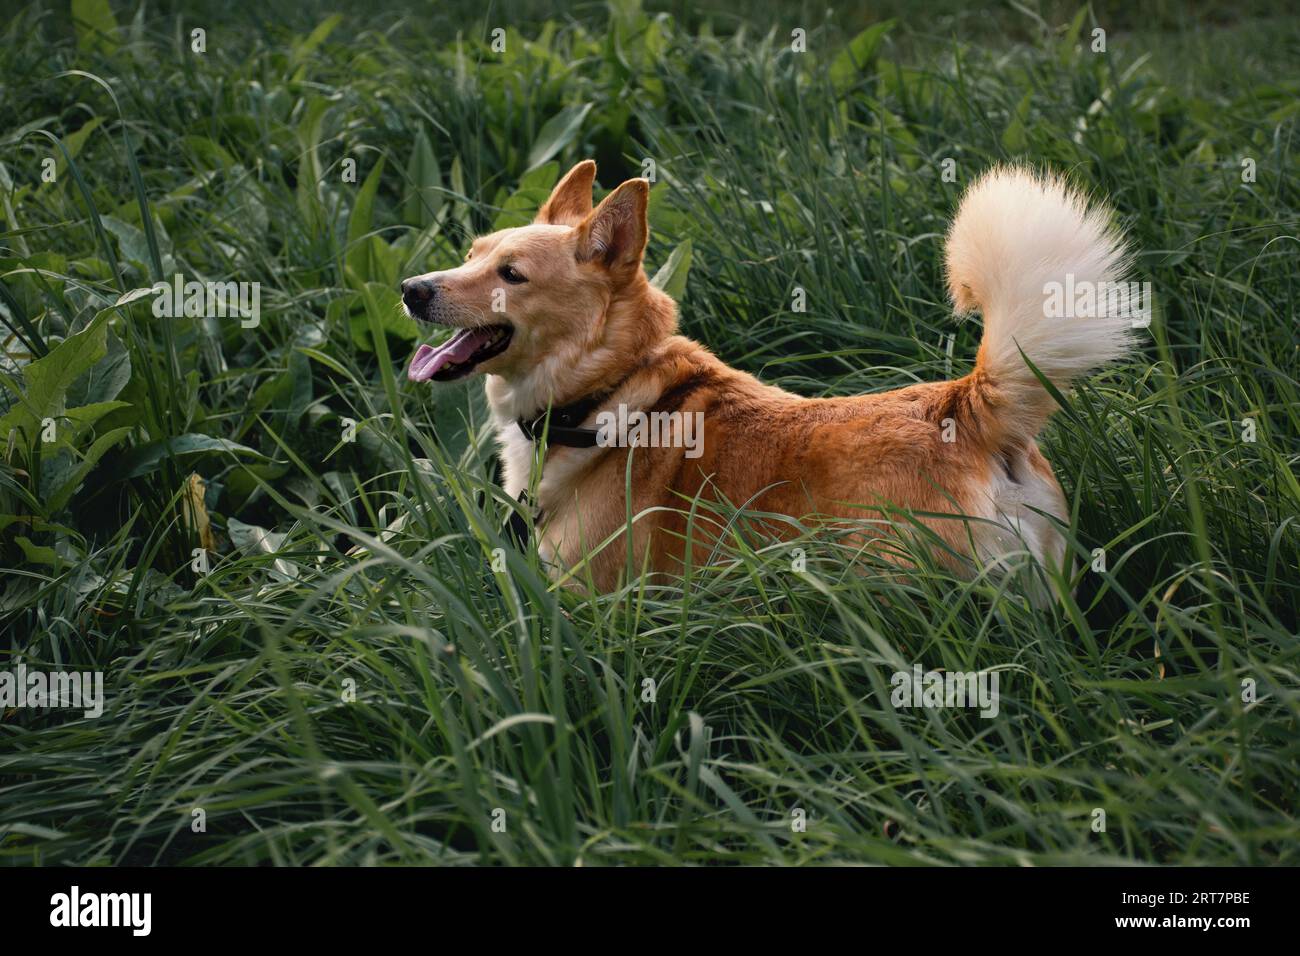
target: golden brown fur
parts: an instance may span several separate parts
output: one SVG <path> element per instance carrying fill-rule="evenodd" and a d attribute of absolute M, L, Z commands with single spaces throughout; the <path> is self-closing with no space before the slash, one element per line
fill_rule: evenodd
<path fill-rule="evenodd" d="M 625 570 L 627 543 L 619 537 L 629 511 L 624 492 L 628 454 L 632 454 L 633 555 L 639 570 L 676 571 L 683 567 L 687 513 L 695 496 L 794 518 L 853 522 L 864 540 L 896 533 L 885 519 L 892 509 L 908 509 L 955 553 L 994 561 L 1018 548 L 1052 564 L 1063 560 L 1061 536 L 1039 510 L 1062 518 L 1067 511 L 1057 480 L 1032 439 L 1051 407 L 1021 375 L 980 351 L 974 373 L 958 380 L 915 385 L 883 394 L 811 399 L 790 394 L 724 364 L 703 346 L 676 333 L 676 304 L 648 282 L 641 262 L 647 237 L 645 181 L 626 181 L 592 210 L 593 163 L 583 162 L 559 183 L 534 224 L 476 239 L 465 266 L 421 278 L 436 282 L 440 303 L 429 318 L 461 327 L 494 322 L 488 303 L 505 263 L 528 278 L 505 291 L 514 338 L 506 352 L 481 364 L 501 443 L 506 491 L 517 496 L 529 483 L 535 452 L 515 421 L 621 384 L 584 423 L 594 429 L 596 412 L 623 404 L 634 410 L 703 412 L 703 453 L 692 459 L 680 448 L 548 448 L 537 489 L 541 554 L 564 570 L 577 567 L 601 589 L 614 588 Z M 692 560 L 703 561 L 714 544 L 718 523 L 702 509 Z M 782 537 L 795 525 L 771 518 L 760 525 L 765 533 Z M 957 295 L 969 294 L 979 275 L 958 284 Z M 1044 407 L 1026 411 L 1023 395 Z"/>

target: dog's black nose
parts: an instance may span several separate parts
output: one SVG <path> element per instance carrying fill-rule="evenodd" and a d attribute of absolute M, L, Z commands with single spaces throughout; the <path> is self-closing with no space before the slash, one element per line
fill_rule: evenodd
<path fill-rule="evenodd" d="M 437 289 L 436 284 L 431 280 L 417 278 L 405 279 L 401 284 L 402 299 L 410 312 L 418 316 L 423 307 L 436 295 Z"/>

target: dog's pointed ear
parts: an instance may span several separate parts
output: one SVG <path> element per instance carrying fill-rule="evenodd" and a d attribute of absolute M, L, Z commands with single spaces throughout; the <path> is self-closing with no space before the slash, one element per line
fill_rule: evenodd
<path fill-rule="evenodd" d="M 537 223 L 575 226 L 582 222 L 591 212 L 593 207 L 592 199 L 596 165 L 593 160 L 584 160 L 573 167 L 555 186 L 550 196 L 540 209 L 536 219 Z"/>
<path fill-rule="evenodd" d="M 578 258 L 583 261 L 596 261 L 613 271 L 640 267 L 648 238 L 647 212 L 649 187 L 647 179 L 638 178 L 624 182 L 606 197 L 600 204 L 578 227 Z"/>

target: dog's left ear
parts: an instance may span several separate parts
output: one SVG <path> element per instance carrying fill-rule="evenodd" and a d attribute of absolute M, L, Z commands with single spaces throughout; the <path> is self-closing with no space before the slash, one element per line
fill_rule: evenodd
<path fill-rule="evenodd" d="M 537 223 L 575 226 L 582 222 L 591 212 L 593 207 L 592 192 L 597 164 L 591 160 L 584 160 L 576 165 L 561 179 L 539 211 L 536 219 Z"/>
<path fill-rule="evenodd" d="M 578 256 L 581 261 L 598 261 L 612 271 L 622 271 L 640 267 L 648 238 L 647 210 L 649 189 L 648 180 L 638 178 L 624 182 L 606 197 L 600 204 L 578 227 Z"/>

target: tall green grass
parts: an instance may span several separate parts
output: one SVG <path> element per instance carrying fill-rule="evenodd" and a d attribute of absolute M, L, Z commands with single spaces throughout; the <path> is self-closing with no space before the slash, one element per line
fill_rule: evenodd
<path fill-rule="evenodd" d="M 399 13 L 274 22 L 252 4 L 223 19 L 89 3 L 23 6 L 2 35 L 0 274 L 8 402 L 34 402 L 31 359 L 80 345 L 87 367 L 56 396 L 59 444 L 17 427 L 0 473 L 0 666 L 103 669 L 109 698 L 104 718 L 23 709 L 0 713 L 0 858 L 12 863 L 1295 863 L 1297 787 L 1300 354 L 1296 346 L 1297 118 L 1297 21 L 1163 6 L 1158 30 L 1120 20 L 1103 55 L 1089 50 L 1096 14 L 1003 8 L 977 43 L 961 10 L 873 25 L 853 9 L 807 23 L 808 53 L 790 51 L 793 17 L 680 6 L 663 15 L 623 2 L 558 16 L 475 10 L 452 22 Z M 672 583 L 633 579 L 609 596 L 555 588 L 532 551 L 510 545 L 479 384 L 413 387 L 401 373 L 418 331 L 395 310 L 399 278 L 458 261 L 471 234 L 528 218 L 565 165 L 590 155 L 606 189 L 654 161 L 649 269 L 689 256 L 681 325 L 731 363 L 807 396 L 867 392 L 964 373 L 974 358 L 979 324 L 954 322 L 942 294 L 941 237 L 964 182 L 999 159 L 1051 164 L 1114 204 L 1159 306 L 1139 356 L 1068 394 L 1043 442 L 1071 501 L 1072 578 L 1026 567 L 1058 600 L 1031 608 L 1017 579 L 952 575 L 922 552 L 905 580 L 824 533 L 774 547 L 736 514 L 732 541 Z M 154 318 L 147 299 L 118 299 L 178 270 L 190 278 L 261 282 L 263 322 Z M 1001 713 L 894 708 L 889 678 L 912 667 L 999 673 Z M 206 516 L 214 539 L 210 570 L 191 570 Z M 205 480 L 203 507 L 184 505 L 190 474 Z M 189 51 L 193 27 L 207 29 L 206 53 Z M 506 27 L 506 52 L 491 49 L 493 26 Z"/>

